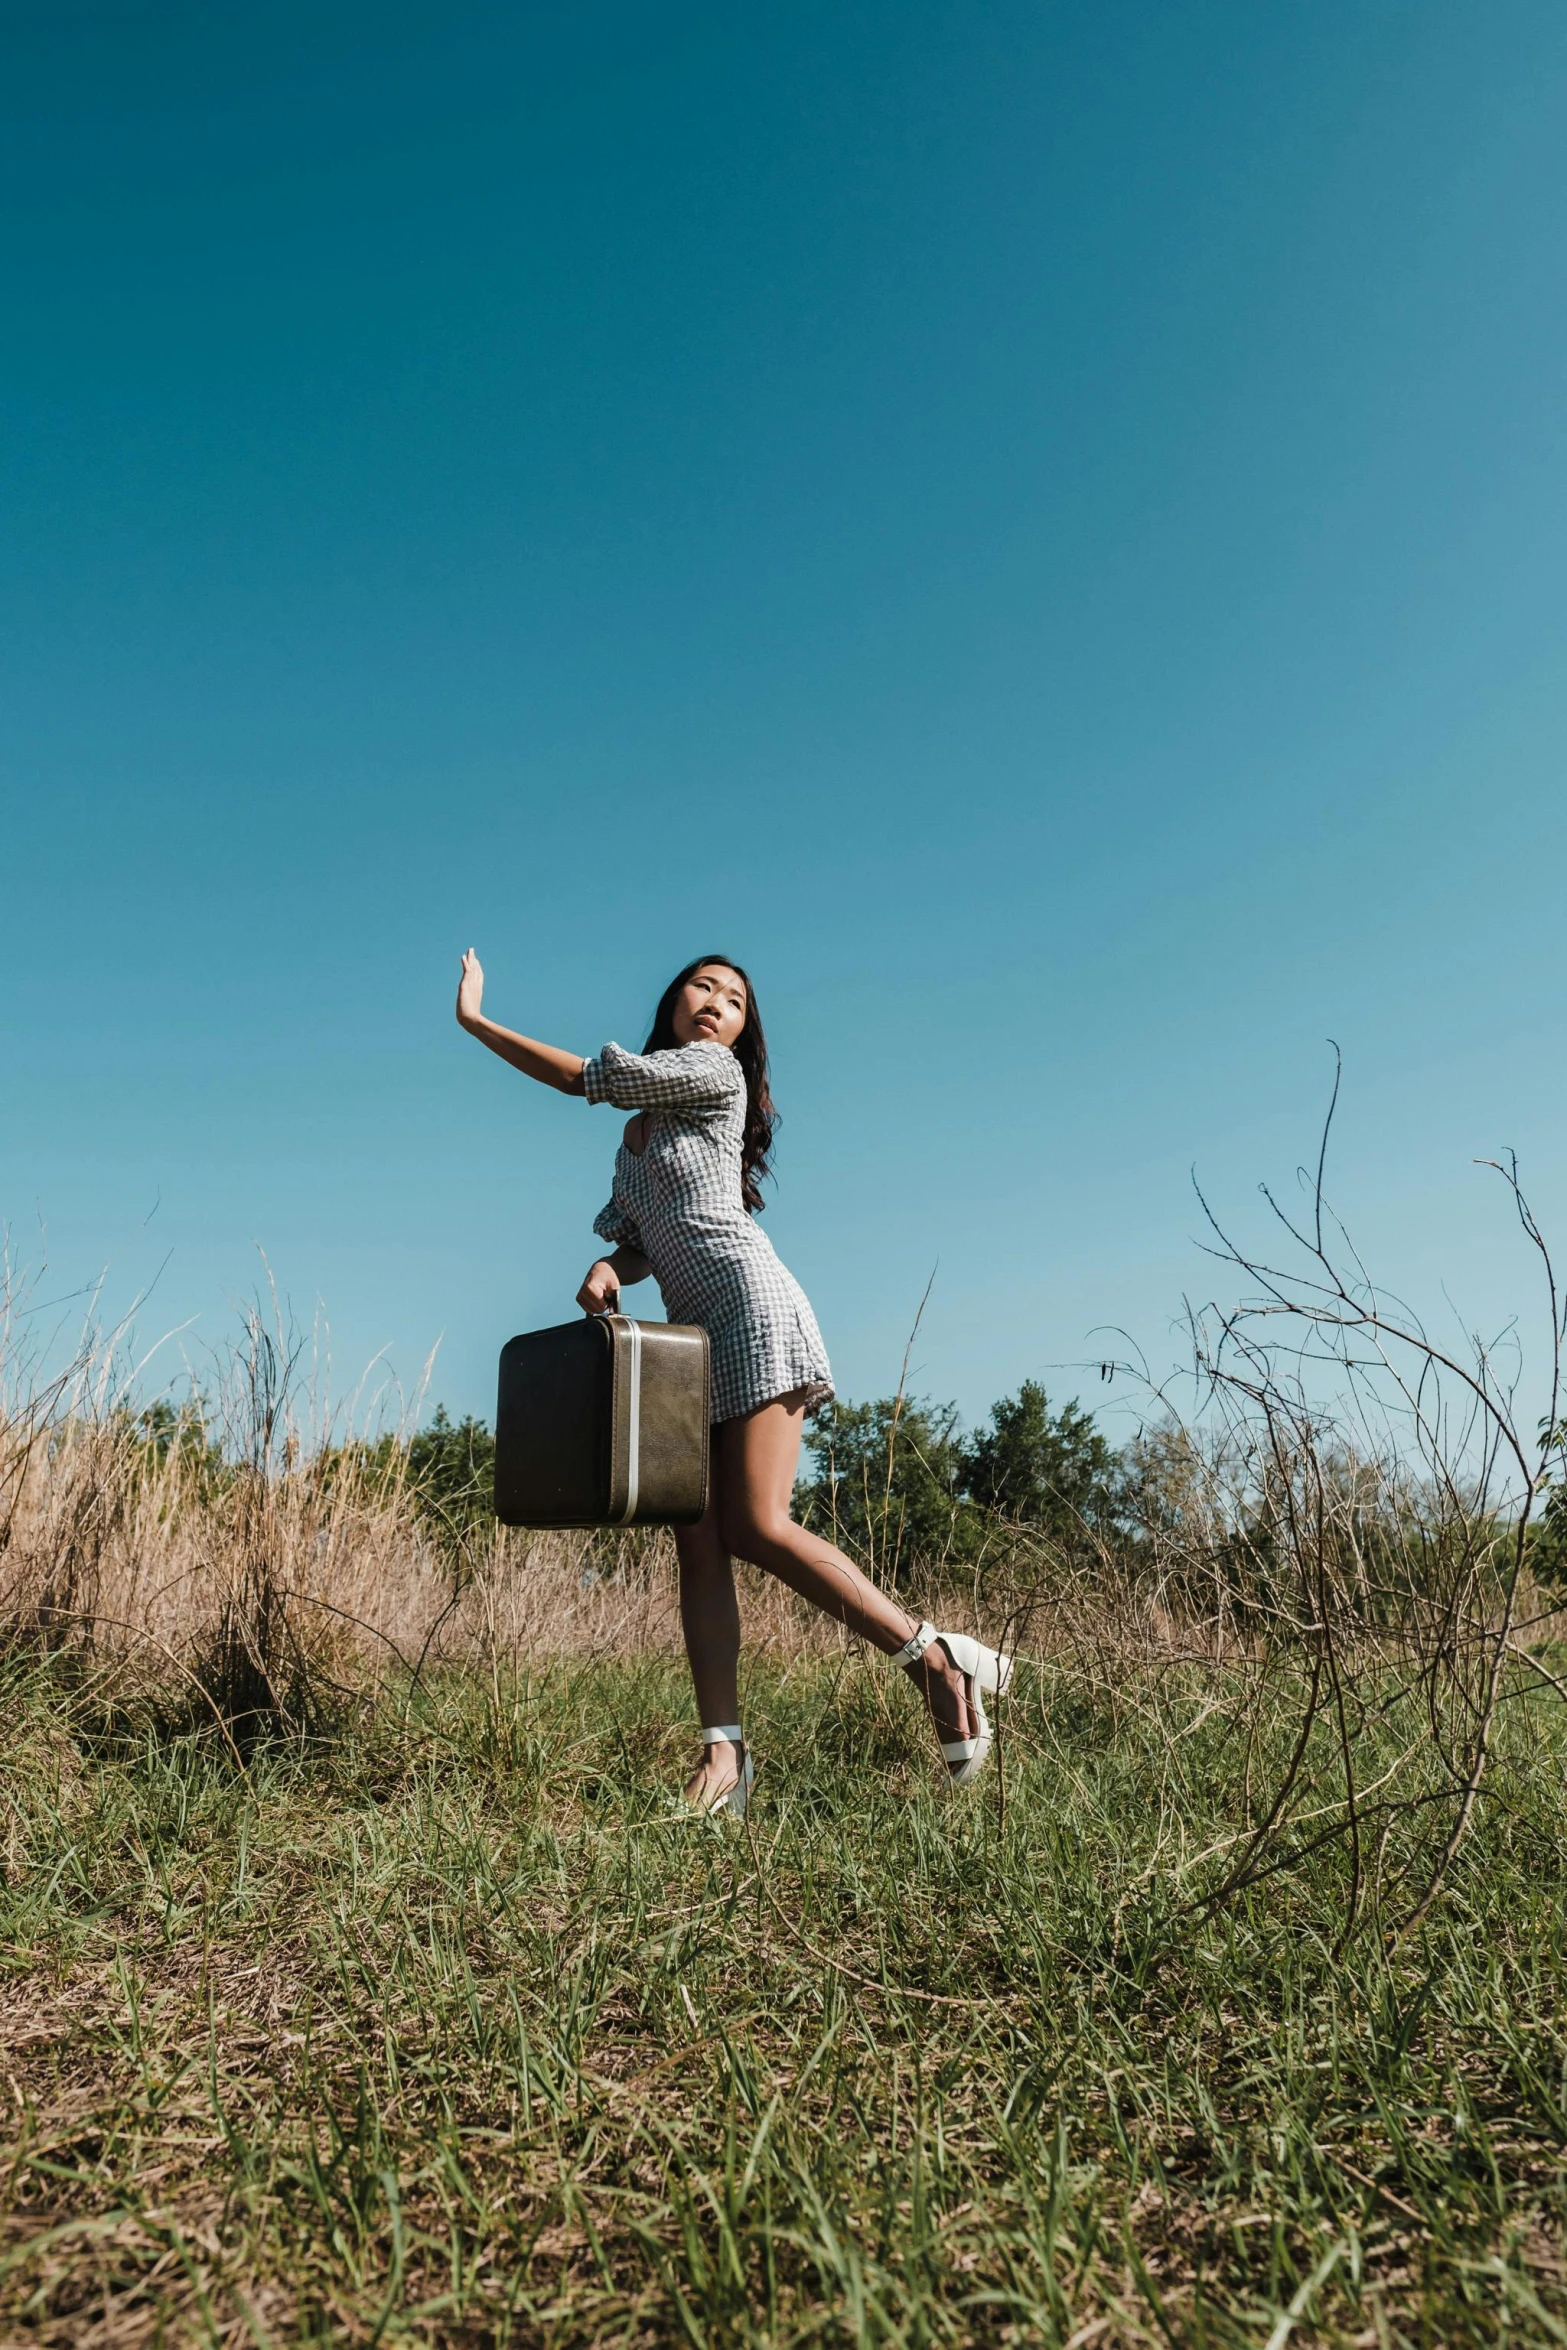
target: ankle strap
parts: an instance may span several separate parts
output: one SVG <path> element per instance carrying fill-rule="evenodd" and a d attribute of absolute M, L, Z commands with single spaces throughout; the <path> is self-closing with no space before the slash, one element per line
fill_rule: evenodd
<path fill-rule="evenodd" d="M 914 1664 L 922 1657 L 925 1651 L 938 1637 L 936 1627 L 927 1621 L 921 1623 L 916 1631 L 906 1643 L 889 1658 L 890 1663 L 898 1667 Z"/>
<path fill-rule="evenodd" d="M 743 1731 L 740 1725 L 725 1725 L 727 1726 L 704 1727 L 702 1732 L 703 1746 L 711 1746 L 723 1742 L 739 1745 L 744 1745 Z"/>

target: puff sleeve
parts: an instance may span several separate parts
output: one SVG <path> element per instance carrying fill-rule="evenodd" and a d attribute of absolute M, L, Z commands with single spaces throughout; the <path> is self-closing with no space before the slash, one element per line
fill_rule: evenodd
<path fill-rule="evenodd" d="M 640 1233 L 630 1212 L 613 1196 L 594 1220 L 592 1228 L 595 1235 L 617 1246 L 626 1246 L 645 1256 L 646 1252 Z"/>
<path fill-rule="evenodd" d="M 645 1055 L 631 1054 L 613 1042 L 606 1043 L 599 1054 L 583 1065 L 584 1091 L 589 1104 L 609 1103 L 626 1110 L 669 1110 L 689 1112 L 726 1105 L 745 1085 L 744 1074 L 729 1047 L 714 1042 L 699 1041 L 686 1046 Z"/>

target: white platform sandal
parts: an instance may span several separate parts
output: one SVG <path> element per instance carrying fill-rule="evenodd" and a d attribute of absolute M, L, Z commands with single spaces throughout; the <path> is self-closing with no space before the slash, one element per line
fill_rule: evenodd
<path fill-rule="evenodd" d="M 694 1806 L 698 1811 L 709 1817 L 726 1812 L 738 1819 L 744 1818 L 755 1777 L 755 1768 L 740 1725 L 704 1727 L 702 1734 L 704 1749 L 723 1743 L 731 1744 L 740 1750 L 739 1775 L 735 1783 L 709 1804 Z"/>
<path fill-rule="evenodd" d="M 953 1786 L 965 1784 L 979 1774 L 990 1752 L 993 1733 L 982 1701 L 985 1694 L 1004 1695 L 1011 1675 L 1013 1658 L 990 1649 L 970 1636 L 940 1632 L 930 1622 L 922 1622 L 908 1642 L 888 1659 L 893 1665 L 905 1669 L 916 1665 L 933 1643 L 938 1641 L 953 1665 L 967 1682 L 965 1697 L 977 1733 L 967 1738 L 941 1741 L 940 1748 Z"/>

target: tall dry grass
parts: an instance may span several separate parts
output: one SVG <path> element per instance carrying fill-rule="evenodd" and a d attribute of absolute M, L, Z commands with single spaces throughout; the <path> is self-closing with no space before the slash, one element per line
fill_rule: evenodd
<path fill-rule="evenodd" d="M 633 1656 L 680 1649 L 675 1553 L 667 1531 L 522 1532 L 479 1521 L 453 1525 L 425 1507 L 409 1477 L 403 1431 L 377 1437 L 345 1425 L 299 1377 L 299 1350 L 283 1326 L 256 1308 L 208 1374 L 204 1396 L 149 1429 L 121 1333 L 88 1337 L 62 1371 L 43 1379 L 0 1318 L 0 1633 L 77 1653 L 103 1670 L 181 1687 L 230 1725 L 313 1729 L 335 1696 L 364 1696 L 387 1679 L 465 1663 L 495 1674 L 557 1657 Z M 841 1637 L 771 1579 L 751 1577 L 746 1596 L 747 1639 L 777 1657 L 831 1650 Z"/>

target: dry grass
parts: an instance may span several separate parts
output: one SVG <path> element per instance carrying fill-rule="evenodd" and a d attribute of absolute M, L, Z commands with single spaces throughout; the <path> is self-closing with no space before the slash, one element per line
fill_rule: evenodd
<path fill-rule="evenodd" d="M 386 1680 L 464 1663 L 495 1677 L 546 1657 L 631 1657 L 680 1649 L 673 1543 L 662 1529 L 618 1534 L 507 1531 L 490 1523 L 449 1526 L 420 1510 L 400 1452 L 353 1437 L 334 1442 L 329 1414 L 303 1425 L 283 1343 L 254 1317 L 187 1440 L 150 1443 L 105 1348 L 88 1348 L 63 1377 L 39 1384 L 13 1375 L 0 1408 L 0 1624 L 92 1652 L 105 1672 L 208 1690 L 233 1712 L 258 1709 L 307 1727 L 312 1705 L 335 1687 L 362 1694 Z M 839 1636 L 770 1580 L 755 1577 L 748 1600 L 748 1636 L 777 1656 L 841 1651 Z M 215 1430 L 224 1458 L 215 1464 L 209 1445 Z"/>

